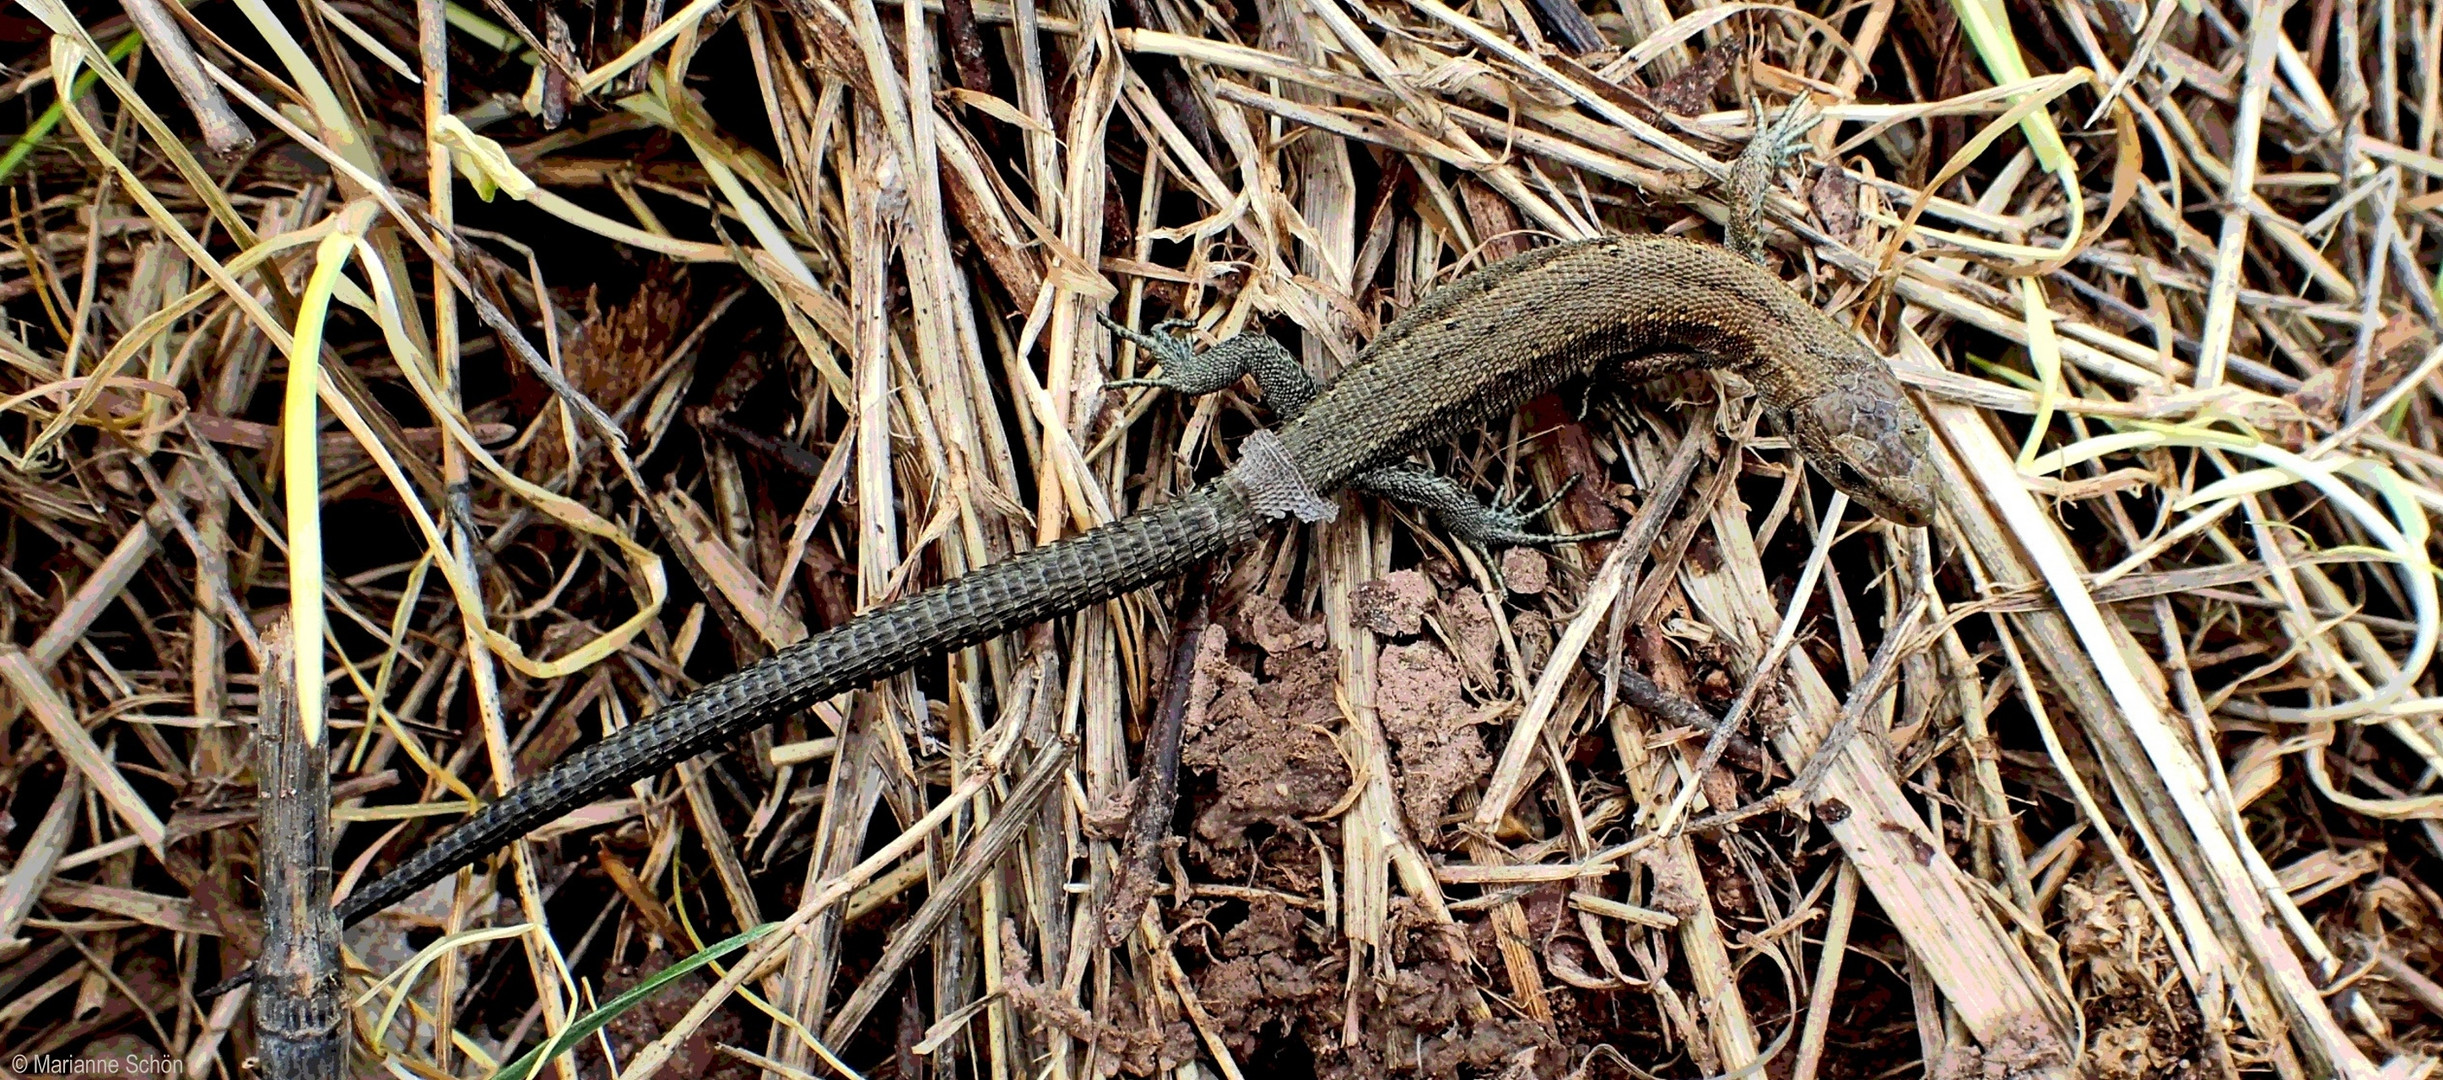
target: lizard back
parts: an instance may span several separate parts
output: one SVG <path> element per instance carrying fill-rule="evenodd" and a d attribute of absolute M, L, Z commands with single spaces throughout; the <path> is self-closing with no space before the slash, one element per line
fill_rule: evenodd
<path fill-rule="evenodd" d="M 1308 484 L 1319 491 L 1334 490 L 1352 477 L 1500 417 L 1573 377 L 1590 374 L 1607 362 L 1621 365 L 1620 375 L 1636 380 L 1693 367 L 1728 367 L 1748 377 L 1775 407 L 1789 408 L 1837 380 L 1865 380 L 1871 393 L 1905 401 L 1897 382 L 1856 336 L 1791 291 L 1769 272 L 1720 248 L 1666 236 L 1606 237 L 1540 248 L 1486 267 L 1430 295 L 1385 329 L 1282 436 Z"/>

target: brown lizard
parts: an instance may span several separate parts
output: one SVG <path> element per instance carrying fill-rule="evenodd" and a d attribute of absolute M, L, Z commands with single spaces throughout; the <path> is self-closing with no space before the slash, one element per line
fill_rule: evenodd
<path fill-rule="evenodd" d="M 1837 488 L 1885 519 L 1909 526 L 1928 523 L 1936 501 L 1927 427 L 1883 362 L 1864 342 L 1747 258 L 1693 241 L 1650 236 L 1602 238 L 1549 246 L 1479 269 L 1427 297 L 1381 333 L 1335 381 L 1321 387 L 1270 337 L 1250 332 L 1198 352 L 1177 336 L 1111 327 L 1161 360 L 1160 386 L 1188 395 L 1216 391 L 1252 373 L 1285 426 L 1245 439 L 1241 461 L 1225 475 L 1167 502 L 871 611 L 710 684 L 524 783 L 341 904 L 343 924 L 395 903 L 448 873 L 589 802 L 813 702 L 991 638 L 1140 589 L 1247 541 L 1281 516 L 1328 517 L 1331 494 L 1350 487 L 1422 507 L 1457 538 L 1481 548 L 1585 539 L 1536 533 L 1527 526 L 1546 507 L 1482 506 L 1460 485 L 1408 461 L 1414 453 L 1497 418 L 1570 378 L 1603 373 L 1634 382 L 1689 368 L 1725 368 L 1744 376 L 1807 459 Z"/>

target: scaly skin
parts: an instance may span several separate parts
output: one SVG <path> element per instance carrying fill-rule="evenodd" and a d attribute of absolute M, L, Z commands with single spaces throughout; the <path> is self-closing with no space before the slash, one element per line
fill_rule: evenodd
<path fill-rule="evenodd" d="M 1270 339 L 1248 334 L 1196 355 L 1174 340 L 1126 332 L 1165 359 L 1164 385 L 1195 392 L 1219 387 L 1252 370 L 1290 419 L 1279 435 L 1306 486 L 1323 496 L 1353 485 L 1421 504 L 1470 542 L 1494 546 L 1571 539 L 1530 534 L 1514 509 L 1476 507 L 1457 485 L 1404 463 L 1415 452 L 1501 416 L 1568 379 L 1605 370 L 1636 380 L 1692 367 L 1728 367 L 1750 381 L 1808 459 L 1835 485 L 1882 517 L 1912 526 L 1931 520 L 1934 500 L 1928 429 L 1880 359 L 1852 334 L 1754 264 L 1720 249 L 1670 238 L 1601 238 L 1547 247 L 1485 268 L 1426 298 L 1381 334 L 1335 383 L 1318 391 Z M 857 618 L 717 681 L 528 781 L 345 902 L 339 917 L 353 923 L 573 809 L 813 702 L 985 640 L 1144 587 L 1254 537 L 1266 525 L 1232 477 L 1224 477 L 1162 506 L 983 569 Z"/>

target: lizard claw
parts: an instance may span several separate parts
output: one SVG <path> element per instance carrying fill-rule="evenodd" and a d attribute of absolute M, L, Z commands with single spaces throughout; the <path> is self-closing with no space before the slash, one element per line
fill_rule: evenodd
<path fill-rule="evenodd" d="M 1173 319 L 1157 324 L 1150 333 L 1129 328 L 1097 310 L 1095 319 L 1116 335 L 1135 344 L 1160 365 L 1160 372 L 1153 376 L 1105 381 L 1105 388 L 1153 387 L 1192 397 L 1215 392 L 1239 378 L 1240 367 L 1211 350 L 1198 352 L 1180 331 L 1196 326 L 1193 320 Z"/>
<path fill-rule="evenodd" d="M 1522 509 L 1529 496 L 1481 507 L 1471 520 L 1447 523 L 1456 536 L 1485 552 L 1501 548 L 1524 546 L 1541 548 L 1610 538 L 1619 535 L 1619 529 L 1574 533 L 1546 533 L 1531 531 L 1527 524 L 1546 514 L 1571 492 L 1580 479 L 1573 475 L 1549 498 L 1531 508 Z"/>
<path fill-rule="evenodd" d="M 1762 126 L 1754 135 L 1746 153 L 1756 154 L 1769 163 L 1769 170 L 1776 171 L 1791 162 L 1804 147 L 1806 138 L 1822 114 L 1803 99 L 1786 107 L 1767 125 Z"/>
<path fill-rule="evenodd" d="M 1193 349 L 1175 330 L 1195 325 L 1187 320 L 1168 320 L 1159 324 L 1150 332 L 1136 330 L 1118 322 L 1097 310 L 1093 315 L 1101 325 L 1120 337 L 1137 345 L 1163 364 L 1166 368 L 1193 361 Z M 1162 385 L 1159 380 L 1128 380 L 1137 383 Z M 1106 385 L 1120 385 L 1116 382 Z"/>

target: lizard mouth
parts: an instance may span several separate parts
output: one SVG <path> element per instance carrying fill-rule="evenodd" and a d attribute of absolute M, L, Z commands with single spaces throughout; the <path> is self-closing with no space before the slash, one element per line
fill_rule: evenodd
<path fill-rule="evenodd" d="M 1918 497 L 1897 497 L 1844 461 L 1823 462 L 1824 471 L 1834 487 L 1849 494 L 1878 516 L 1903 526 L 1924 527 L 1931 524 L 1931 515 L 1925 499 Z"/>

